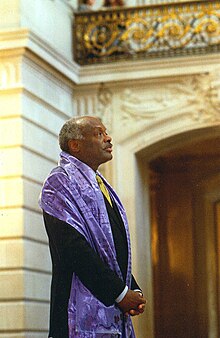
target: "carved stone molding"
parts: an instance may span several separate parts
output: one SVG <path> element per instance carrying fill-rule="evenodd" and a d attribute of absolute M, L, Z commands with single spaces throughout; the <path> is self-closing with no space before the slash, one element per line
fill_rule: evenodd
<path fill-rule="evenodd" d="M 21 64 L 20 59 L 13 59 L 15 60 L 10 60 L 2 62 L 0 62 L 0 90 L 2 89 L 6 89 L 17 88 L 21 86 Z"/>
<path fill-rule="evenodd" d="M 190 114 L 191 118 L 196 121 L 201 122 L 211 122 L 215 123 L 220 122 L 220 95 L 217 93 L 220 89 L 220 84 L 215 83 L 215 78 L 214 74 L 207 74 L 194 75 L 190 78 L 189 87 L 187 87 L 186 83 L 180 84 L 179 89 L 179 93 L 185 93 L 186 102 L 188 102 L 188 106 L 183 106 L 180 111 L 185 115 Z"/>
<path fill-rule="evenodd" d="M 220 122 L 220 82 L 218 79 L 218 74 L 205 73 L 181 78 L 177 78 L 173 81 L 162 82 L 157 84 L 157 86 L 148 86 L 140 91 L 127 88 L 123 90 L 120 96 L 120 102 L 121 120 L 125 126 L 143 124 L 153 125 L 159 121 L 168 120 L 172 121 L 173 119 L 185 117 L 193 121 L 204 122 L 211 122 L 215 123 Z"/>
<path fill-rule="evenodd" d="M 109 132 L 110 131 L 112 130 L 113 118 L 113 94 L 111 90 L 107 86 L 102 83 L 98 89 L 97 98 L 98 105 L 97 106 L 97 116 L 99 116 L 102 120 L 103 122 L 106 126 Z"/>
<path fill-rule="evenodd" d="M 97 86 L 91 87 L 91 86 L 83 88 L 76 89 L 74 93 L 74 109 L 75 113 L 79 116 L 88 115 L 96 116 L 100 118 L 106 127 L 109 132 L 112 131 L 113 121 L 113 90 L 109 88 L 107 84 L 102 83 Z"/>

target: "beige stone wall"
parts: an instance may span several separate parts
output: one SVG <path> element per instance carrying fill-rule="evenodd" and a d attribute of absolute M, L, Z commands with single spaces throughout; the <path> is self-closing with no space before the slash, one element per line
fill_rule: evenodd
<path fill-rule="evenodd" d="M 38 199 L 43 181 L 50 170 L 57 162 L 59 150 L 57 142 L 57 134 L 64 121 L 73 115 L 72 106 L 72 86 L 70 82 L 52 67 L 26 49 L 25 42 L 27 37 L 26 32 L 18 30 L 0 32 L 1 45 L 0 56 L 0 175 L 0 312 L 0 337 L 4 338 L 11 337 L 46 337 L 48 330 L 50 284 L 51 274 L 51 264 L 46 234 L 43 225 L 41 212 L 38 206 Z"/>
<path fill-rule="evenodd" d="M 41 213 L 38 206 L 38 198 L 43 181 L 50 170 L 56 164 L 59 151 L 57 143 L 57 133 L 64 120 L 68 119 L 73 114 L 72 107 L 72 87 L 71 82 L 50 64 L 55 63 L 67 73 L 72 54 L 71 38 L 72 14 L 70 7 L 62 1 L 33 1 L 17 0 L 9 1 L 1 0 L 0 5 L 1 20 L 0 25 L 0 229 L 0 337 L 4 338 L 31 337 L 42 338 L 47 336 L 48 326 L 51 265 L 46 234 L 43 225 Z M 65 65 L 60 66 L 60 61 L 65 59 Z"/>

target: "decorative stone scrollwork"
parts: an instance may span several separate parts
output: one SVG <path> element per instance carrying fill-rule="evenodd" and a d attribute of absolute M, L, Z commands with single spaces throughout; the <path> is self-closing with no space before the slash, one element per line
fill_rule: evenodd
<path fill-rule="evenodd" d="M 184 116 L 195 121 L 204 122 L 220 122 L 220 82 L 216 76 L 206 73 L 208 74 L 201 74 L 185 77 L 181 80 L 165 84 L 163 82 L 163 90 L 149 90 L 147 94 L 148 89 L 146 87 L 146 92 L 144 96 L 133 92 L 127 88 L 122 92 L 121 97 L 120 110 L 121 108 L 122 119 L 125 124 L 140 121 L 148 121 L 149 124 L 152 124 L 159 120 L 168 119 L 172 119 L 178 116 L 182 118 Z"/>
<path fill-rule="evenodd" d="M 90 115 L 99 117 L 109 130 L 107 131 L 112 131 L 113 117 L 113 94 L 107 85 L 103 83 L 101 83 L 96 91 L 96 89 L 84 91 L 80 90 L 76 93 L 75 91 L 74 110 L 78 116 Z"/>
<path fill-rule="evenodd" d="M 21 77 L 20 72 L 20 63 L 16 62 L 5 62 L 0 63 L 0 89 L 5 89 L 12 88 L 20 86 L 21 82 L 20 77 Z"/>
<path fill-rule="evenodd" d="M 193 78 L 193 87 L 195 99 L 194 98 L 195 105 L 195 109 L 192 114 L 192 118 L 201 122 L 220 122 L 220 97 L 219 93 L 220 89 L 220 84 L 215 83 L 214 74 L 206 74 L 198 76 Z"/>
<path fill-rule="evenodd" d="M 112 122 L 113 116 L 113 109 L 112 104 L 113 94 L 109 88 L 105 85 L 102 82 L 98 90 L 97 97 L 98 104 L 97 105 L 97 115 L 101 118 L 104 123 L 108 128 L 109 132 L 110 130 L 111 132 L 113 120 Z"/>
<path fill-rule="evenodd" d="M 165 98 L 164 98 L 160 96 L 155 92 L 155 94 L 150 98 L 152 99 L 147 98 L 147 99 L 143 98 L 128 88 L 127 88 L 122 92 L 121 97 L 121 102 L 120 106 L 121 110 L 123 113 L 123 119 L 125 120 L 132 119 L 137 120 L 146 119 L 150 120 L 154 119 L 162 113 L 166 107 L 167 104 Z"/>

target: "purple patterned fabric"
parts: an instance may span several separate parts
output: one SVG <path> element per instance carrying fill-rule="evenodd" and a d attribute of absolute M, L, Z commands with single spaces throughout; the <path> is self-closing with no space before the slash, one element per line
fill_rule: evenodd
<path fill-rule="evenodd" d="M 46 180 L 43 187 L 39 203 L 42 209 L 51 215 L 59 219 L 68 223 L 81 233 L 103 260 L 118 276 L 122 278 L 121 272 L 117 261 L 113 238 L 104 199 L 96 180 L 95 173 L 91 168 L 74 157 L 65 152 L 61 152 L 59 166 L 52 171 Z M 124 317 L 118 307 L 114 305 L 107 307 L 96 298 L 92 294 L 81 282 L 77 276 L 73 274 L 72 284 L 68 310 L 69 334 L 69 338 L 108 338 L 112 337 L 131 338 L 135 337 L 130 317 Z M 99 173 L 107 187 L 118 208 L 124 222 L 128 245 L 128 267 L 126 283 L 129 287 L 131 282 L 131 257 L 130 242 L 127 219 L 124 209 L 118 197 L 112 188 L 101 174 Z"/>

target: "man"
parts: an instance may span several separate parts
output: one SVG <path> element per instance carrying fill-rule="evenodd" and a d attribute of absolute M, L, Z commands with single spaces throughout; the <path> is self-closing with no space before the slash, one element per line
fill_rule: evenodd
<path fill-rule="evenodd" d="M 112 159 L 112 148 L 111 139 L 100 119 L 88 116 L 69 119 L 61 129 L 59 136 L 59 142 L 61 150 L 59 166 L 52 170 L 43 187 L 40 200 L 40 205 L 43 210 L 44 220 L 48 236 L 52 261 L 51 307 L 50 312 L 50 330 L 49 337 L 58 338 L 105 338 L 116 337 L 131 338 L 135 337 L 130 317 L 142 313 L 146 302 L 139 287 L 131 273 L 131 255 L 129 233 L 125 211 L 118 197 L 110 185 L 97 170 L 100 165 Z M 107 192 L 102 193 L 103 185 Z"/>

